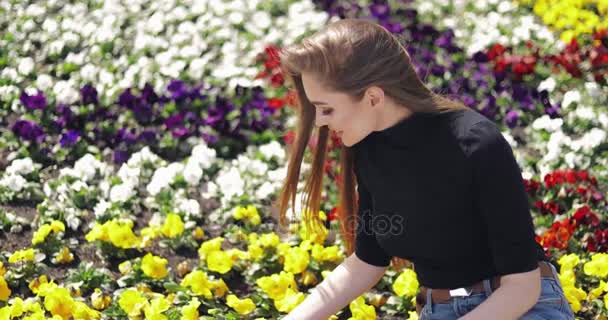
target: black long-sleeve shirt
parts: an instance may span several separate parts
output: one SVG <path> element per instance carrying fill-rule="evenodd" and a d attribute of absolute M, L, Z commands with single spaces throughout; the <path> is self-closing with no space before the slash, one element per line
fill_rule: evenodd
<path fill-rule="evenodd" d="M 440 113 L 415 113 L 385 130 L 373 132 L 352 147 L 355 155 L 355 172 L 358 183 L 359 207 L 355 246 L 355 253 L 362 260 L 375 266 L 388 266 L 393 255 L 412 261 L 421 285 L 432 288 L 456 288 L 466 286 L 492 276 L 530 271 L 536 268 L 539 260 L 547 260 L 543 249 L 535 240 L 535 234 L 528 200 L 520 170 L 510 146 L 494 123 L 472 109 Z"/>

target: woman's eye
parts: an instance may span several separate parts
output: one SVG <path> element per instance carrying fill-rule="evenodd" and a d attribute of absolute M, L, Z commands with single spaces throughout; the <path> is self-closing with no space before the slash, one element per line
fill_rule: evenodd
<path fill-rule="evenodd" d="M 322 112 L 323 115 L 329 115 L 331 114 L 333 110 L 331 109 L 324 109 Z"/>

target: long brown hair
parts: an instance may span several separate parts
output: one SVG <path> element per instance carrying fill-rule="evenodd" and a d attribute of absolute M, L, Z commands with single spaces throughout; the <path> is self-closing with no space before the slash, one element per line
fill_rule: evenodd
<path fill-rule="evenodd" d="M 297 43 L 284 48 L 280 51 L 281 69 L 288 84 L 295 88 L 297 95 L 298 122 L 296 126 L 296 137 L 290 151 L 287 175 L 279 199 L 279 214 L 281 226 L 286 224 L 285 216 L 290 203 L 294 209 L 298 182 L 305 150 L 314 131 L 315 111 L 305 93 L 301 76 L 305 72 L 314 74 L 329 89 L 347 94 L 354 101 L 361 101 L 367 88 L 374 86 L 382 88 L 385 94 L 397 104 L 408 108 L 413 112 L 444 112 L 469 108 L 459 102 L 453 101 L 433 92 L 424 85 L 416 73 L 406 49 L 395 36 L 383 27 L 371 21 L 360 19 L 343 19 L 329 24 L 323 29 Z M 340 224 L 340 230 L 348 256 L 354 252 L 355 228 L 358 206 L 355 200 L 355 182 L 353 155 L 349 147 L 342 146 L 340 152 L 340 173 L 342 177 L 339 192 L 339 202 L 337 214 Z M 314 149 L 311 172 L 306 182 L 302 199 L 302 220 L 310 230 L 316 231 L 322 222 L 318 216 L 329 135 L 328 126 L 323 126 L 318 129 L 318 140 Z M 395 257 L 391 260 L 394 268 L 398 270 L 410 264 L 407 260 Z"/>

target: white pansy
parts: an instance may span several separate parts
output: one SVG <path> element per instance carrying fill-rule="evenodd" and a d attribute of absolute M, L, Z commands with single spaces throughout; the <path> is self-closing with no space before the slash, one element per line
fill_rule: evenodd
<path fill-rule="evenodd" d="M 545 130 L 549 132 L 553 132 L 560 129 L 562 127 L 563 123 L 563 119 L 559 118 L 552 119 L 550 116 L 546 114 L 534 120 L 532 124 L 532 128 L 536 130 Z"/>
<path fill-rule="evenodd" d="M 574 114 L 579 118 L 586 120 L 592 120 L 592 119 L 596 118 L 595 112 L 594 112 L 593 108 L 585 106 L 579 106 L 574 110 Z"/>
<path fill-rule="evenodd" d="M 44 91 L 50 90 L 53 86 L 53 79 L 50 75 L 46 74 L 38 74 L 36 82 L 36 86 L 39 90 Z"/>
<path fill-rule="evenodd" d="M 123 184 L 116 185 L 111 188 L 110 193 L 110 201 L 113 202 L 124 202 L 128 200 L 136 194 L 134 187 L 134 186 L 129 183 L 121 183 Z"/>
<path fill-rule="evenodd" d="M 17 69 L 20 74 L 25 75 L 29 75 L 34 69 L 34 60 L 29 57 L 25 57 L 27 58 L 22 58 L 19 63 Z"/>
<path fill-rule="evenodd" d="M 81 190 L 89 188 L 88 187 L 88 185 L 84 182 L 80 180 L 73 182 L 72 185 L 69 187 L 73 190 L 77 192 L 81 191 Z"/>
<path fill-rule="evenodd" d="M 557 83 L 556 82 L 554 78 L 550 77 L 541 82 L 537 88 L 538 91 L 547 90 L 550 94 L 555 88 Z"/>
<path fill-rule="evenodd" d="M 232 198 L 237 196 L 241 196 L 244 192 L 245 183 L 241 176 L 241 173 L 235 167 L 231 167 L 227 172 L 224 172 L 218 176 L 217 180 L 217 184 L 219 188 L 225 197 L 226 198 Z"/>
<path fill-rule="evenodd" d="M 98 160 L 91 154 L 87 154 L 76 161 L 73 169 L 76 176 L 88 181 L 92 180 L 98 170 L 102 169 L 106 166 Z"/>
<path fill-rule="evenodd" d="M 97 219 L 105 215 L 108 209 L 111 207 L 112 203 L 104 200 L 102 199 L 95 205 L 94 209 L 94 213 Z"/>
<path fill-rule="evenodd" d="M 54 85 L 53 92 L 59 102 L 67 104 L 71 104 L 77 102 L 80 97 L 80 93 L 69 81 L 61 80 Z"/>
<path fill-rule="evenodd" d="M 201 214 L 200 209 L 200 205 L 197 200 L 189 199 L 180 199 L 177 201 L 178 209 L 179 211 L 191 216 L 200 217 Z"/>
<path fill-rule="evenodd" d="M 562 102 L 561 106 L 565 109 L 569 107 L 571 103 L 579 103 L 581 100 L 581 95 L 579 91 L 577 90 L 570 90 L 565 93 Z"/>
<path fill-rule="evenodd" d="M 0 185 L 13 191 L 16 192 L 23 190 L 27 183 L 27 182 L 21 175 L 15 174 L 8 174 L 3 176 L 3 177 L 0 181 Z"/>
<path fill-rule="evenodd" d="M 138 167 L 132 167 L 127 164 L 123 164 L 120 168 L 117 174 L 120 178 L 122 182 L 127 183 L 129 183 L 133 185 L 137 185 L 139 181 L 139 177 L 141 173 L 141 169 Z"/>
<path fill-rule="evenodd" d="M 10 165 L 6 169 L 6 173 L 11 174 L 26 175 L 34 171 L 35 168 L 32 159 L 28 157 L 25 158 L 13 160 Z"/>
<path fill-rule="evenodd" d="M 195 160 L 191 158 L 188 161 L 183 173 L 184 178 L 188 184 L 192 186 L 197 185 L 200 181 L 203 175 L 203 171 L 201 168 L 199 163 Z"/>
<path fill-rule="evenodd" d="M 276 191 L 276 186 L 274 185 L 270 182 L 264 182 L 256 191 L 256 197 L 259 199 L 265 199 L 270 196 L 270 195 Z"/>
<path fill-rule="evenodd" d="M 208 147 L 205 143 L 201 143 L 192 148 L 191 155 L 191 159 L 199 163 L 202 168 L 205 169 L 209 168 L 215 160 L 217 155 L 215 150 Z"/>
<path fill-rule="evenodd" d="M 273 141 L 267 144 L 260 146 L 260 151 L 264 156 L 267 159 L 271 159 L 272 157 L 276 157 L 278 161 L 283 161 L 285 157 L 285 151 L 283 147 L 278 141 L 274 140 Z"/>

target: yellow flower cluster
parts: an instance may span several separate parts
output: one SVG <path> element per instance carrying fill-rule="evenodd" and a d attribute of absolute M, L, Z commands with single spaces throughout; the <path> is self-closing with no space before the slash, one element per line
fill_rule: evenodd
<path fill-rule="evenodd" d="M 6 269 L 5 269 L 3 264 L 0 260 L 0 301 L 7 301 L 10 296 L 12 292 L 4 278 L 4 274 L 6 273 Z M 1 316 L 0 319 L 2 319 Z"/>
<path fill-rule="evenodd" d="M 608 20 L 604 19 L 608 12 L 608 0 L 518 0 L 525 5 L 533 5 L 534 13 L 542 18 L 543 22 L 557 31 L 562 31 L 560 39 L 568 44 L 572 39 L 577 37 L 582 34 L 590 34 L 602 29 L 608 29 Z"/>
<path fill-rule="evenodd" d="M 318 226 L 313 225 L 309 225 L 304 222 L 300 223 L 299 235 L 302 240 L 309 240 L 315 243 L 323 245 L 328 234 L 329 233 L 326 227 L 322 223 Z M 319 217 L 321 221 L 327 221 L 327 216 L 323 211 L 319 211 Z"/>
<path fill-rule="evenodd" d="M 9 258 L 9 263 L 16 263 L 20 261 L 29 262 L 34 261 L 35 256 L 35 252 L 33 248 L 29 248 L 29 249 L 18 250 L 13 253 Z"/>
<path fill-rule="evenodd" d="M 334 246 L 324 247 L 318 244 L 314 244 L 312 248 L 311 255 L 314 259 L 320 262 L 328 261 L 329 262 L 339 263 L 343 260 L 344 256 L 343 252 L 341 252 L 339 246 L 335 245 Z"/>
<path fill-rule="evenodd" d="M 74 259 L 74 257 L 67 246 L 64 246 L 55 254 L 53 258 L 53 262 L 57 264 L 66 264 L 72 262 Z"/>
<path fill-rule="evenodd" d="M 411 269 L 405 269 L 396 279 L 392 286 L 393 291 L 399 296 L 414 297 L 418 290 L 419 286 L 419 282 L 418 282 L 416 273 Z"/>
<path fill-rule="evenodd" d="M 564 294 L 571 306 L 574 312 L 578 312 L 581 308 L 581 301 L 587 298 L 587 294 L 583 289 L 575 287 L 576 278 L 574 269 L 580 262 L 580 258 L 575 254 L 569 254 L 563 256 L 558 260 L 558 264 L 560 264 L 560 269 L 559 278 L 561 283 L 564 290 Z"/>
<path fill-rule="evenodd" d="M 67 288 L 61 287 L 56 284 L 52 281 L 48 282 L 47 277 L 43 275 L 30 283 L 29 287 L 37 296 L 43 298 L 44 310 L 37 301 L 30 301 L 24 302 L 16 298 L 11 307 L 10 311 L 12 316 L 18 317 L 25 313 L 31 312 L 29 316 L 22 319 L 46 319 L 44 309 L 53 315 L 53 319 L 83 319 L 87 320 L 94 319 L 101 319 L 101 313 L 92 309 L 83 302 L 74 299 Z M 0 319 L 5 319 L 1 317 L 2 311 L 0 309 Z"/>
<path fill-rule="evenodd" d="M 149 293 L 152 297 L 150 299 L 139 291 L 133 288 L 123 291 L 118 299 L 118 303 L 122 310 L 126 312 L 130 318 L 137 318 L 141 316 L 143 311 L 146 320 L 147 319 L 165 320 L 169 318 L 163 313 L 171 307 L 171 302 L 174 298 L 171 294 L 166 297 L 160 294 Z"/>
<path fill-rule="evenodd" d="M 245 315 L 255 310 L 256 306 L 253 301 L 249 298 L 244 299 L 240 299 L 235 295 L 232 294 L 227 296 L 226 300 L 226 304 L 232 308 L 240 314 Z"/>
<path fill-rule="evenodd" d="M 205 272 L 201 270 L 195 270 L 186 275 L 180 284 L 181 286 L 188 287 L 194 294 L 203 296 L 207 299 L 223 297 L 229 290 L 229 289 L 223 279 L 214 280 L 210 280 Z"/>
<path fill-rule="evenodd" d="M 351 302 L 349 306 L 352 316 L 347 320 L 372 320 L 376 319 L 376 312 L 374 306 L 366 304 L 363 296 L 360 296 Z"/>
<path fill-rule="evenodd" d="M 169 213 L 166 218 L 164 223 L 161 229 L 162 234 L 170 238 L 174 238 L 178 236 L 183 233 L 184 229 L 184 224 L 181 218 L 178 214 Z"/>
<path fill-rule="evenodd" d="M 103 225 L 96 222 L 92 229 L 85 235 L 86 240 L 90 242 L 98 240 L 112 243 L 114 246 L 125 249 L 136 248 L 142 248 L 142 241 L 132 231 L 133 223 L 130 219 L 118 220 L 114 219 L 106 222 Z"/>
<path fill-rule="evenodd" d="M 222 237 L 216 237 L 216 238 L 203 242 L 198 250 L 199 256 L 201 261 L 206 261 L 209 270 L 224 274 L 230 271 L 234 263 L 239 259 L 249 259 L 251 254 L 235 248 L 225 251 L 221 249 L 224 238 Z"/>
<path fill-rule="evenodd" d="M 258 287 L 272 299 L 277 310 L 281 312 L 287 313 L 292 310 L 306 298 L 305 294 L 298 291 L 297 285 L 295 281 L 294 274 L 289 272 L 282 271 L 278 274 L 273 274 L 269 276 L 262 277 L 256 280 Z"/>
<path fill-rule="evenodd" d="M 103 310 L 110 306 L 112 299 L 109 295 L 104 295 L 100 288 L 95 288 L 94 291 L 91 296 L 91 303 L 92 307 L 98 310 Z"/>
<path fill-rule="evenodd" d="M 252 225 L 259 225 L 261 222 L 261 218 L 256 208 L 252 205 L 248 205 L 247 207 L 238 206 L 234 211 L 233 214 L 233 218 L 237 220 L 245 220 L 249 221 Z"/>
<path fill-rule="evenodd" d="M 32 245 L 36 245 L 36 244 L 44 242 L 46 238 L 51 232 L 54 233 L 65 232 L 65 226 L 63 222 L 57 220 L 53 220 L 50 224 L 44 224 L 39 227 L 34 233 L 32 237 Z"/>
<path fill-rule="evenodd" d="M 150 252 L 143 257 L 141 264 L 141 269 L 146 276 L 156 279 L 161 279 L 166 277 L 168 273 L 166 267 L 168 260 L 158 256 L 152 255 Z"/>

